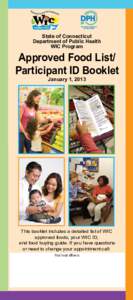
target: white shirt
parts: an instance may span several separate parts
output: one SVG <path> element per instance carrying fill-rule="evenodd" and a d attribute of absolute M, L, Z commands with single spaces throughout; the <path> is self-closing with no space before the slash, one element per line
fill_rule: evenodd
<path fill-rule="evenodd" d="M 20 220 L 23 220 L 27 218 L 26 211 L 26 209 L 29 204 L 29 184 L 26 178 L 24 176 L 24 178 L 20 180 L 19 191 L 19 197 L 20 203 L 19 201 L 20 216 Z M 33 184 L 31 190 L 32 190 L 36 189 L 40 191 L 41 193 L 41 188 L 37 185 L 39 184 Z"/>
<path fill-rule="evenodd" d="M 49 205 L 51 209 L 53 209 L 55 205 L 55 200 L 51 201 L 48 201 L 48 200 L 44 198 L 43 200 L 45 201 L 46 205 Z M 62 206 L 62 208 L 59 216 L 63 219 L 64 215 L 64 211 Z"/>
<path fill-rule="evenodd" d="M 51 208 L 52 210 L 54 207 L 55 200 L 49 201 L 46 199 L 44 199 L 44 200 L 47 206 L 48 204 Z"/>
<path fill-rule="evenodd" d="M 39 152 L 42 151 L 42 139 L 40 135 L 39 131 L 36 131 L 35 135 L 34 136 L 32 141 L 31 142 L 31 150 L 35 152 Z"/>

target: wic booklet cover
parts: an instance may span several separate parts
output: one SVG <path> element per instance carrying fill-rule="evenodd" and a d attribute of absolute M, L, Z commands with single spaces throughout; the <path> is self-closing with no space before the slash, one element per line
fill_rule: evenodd
<path fill-rule="evenodd" d="M 132 14 L 131 5 L 125 1 L 108 3 L 95 1 L 91 2 L 83 0 L 76 3 L 69 1 L 65 3 L 58 1 L 22 1 L 8 0 L 8 12 L 5 4 L 1 1 L 1 21 L 4 26 L 5 33 L 1 50 L 1 65 L 4 70 L 1 74 L 3 109 L 1 115 L 2 140 L 1 155 L 1 164 L 4 169 L 2 185 L 1 252 L 1 270 L 0 299 L 26 299 L 30 297 L 34 299 L 66 299 L 70 298 L 83 299 L 124 300 L 126 296 L 125 276 L 126 210 L 126 115 L 126 95 L 128 87 L 126 81 L 128 77 L 126 53 L 128 44 L 127 32 Z M 7 46 L 7 31 L 8 33 L 8 49 Z"/>

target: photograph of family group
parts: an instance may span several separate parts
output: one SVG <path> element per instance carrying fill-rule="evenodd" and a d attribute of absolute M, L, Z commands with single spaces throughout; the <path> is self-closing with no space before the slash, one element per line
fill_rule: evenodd
<path fill-rule="evenodd" d="M 18 120 L 18 127 L 19 152 L 20 154 L 25 153 L 23 154 L 49 153 L 47 154 L 55 153 L 64 153 L 64 86 L 31 86 L 26 85 L 24 86 L 19 86 L 18 91 L 18 109 L 19 113 Z"/>
<path fill-rule="evenodd" d="M 114 224 L 114 159 L 109 157 L 102 158 L 90 157 L 73 157 L 69 159 L 69 225 L 76 226 L 113 226 Z"/>
<path fill-rule="evenodd" d="M 19 161 L 19 225 L 26 225 L 28 224 L 33 225 L 42 224 L 57 225 L 64 225 L 64 158 L 41 158 L 37 159 L 27 158 L 20 158 Z"/>

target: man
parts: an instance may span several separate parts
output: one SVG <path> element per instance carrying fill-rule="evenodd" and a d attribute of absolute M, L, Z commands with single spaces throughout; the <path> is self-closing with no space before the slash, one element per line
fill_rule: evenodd
<path fill-rule="evenodd" d="M 38 213 L 38 209 L 40 208 L 34 207 L 29 207 L 26 212 L 26 209 L 29 204 L 29 193 L 33 190 L 35 189 L 41 191 L 40 187 L 35 183 L 39 180 L 39 179 L 41 175 L 42 169 L 41 165 L 34 161 L 29 163 L 28 164 L 26 167 L 25 176 L 20 181 L 20 190 L 19 194 L 20 200 L 20 220 L 23 220 L 27 218 L 27 213 L 31 214 L 34 213 Z"/>

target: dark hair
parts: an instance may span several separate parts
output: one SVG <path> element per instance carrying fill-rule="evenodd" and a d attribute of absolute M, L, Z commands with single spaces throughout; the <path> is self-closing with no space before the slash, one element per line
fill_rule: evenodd
<path fill-rule="evenodd" d="M 99 181 L 102 177 L 104 185 L 107 185 L 109 182 L 109 180 L 107 176 L 103 175 L 98 177 L 97 181 L 99 184 Z"/>
<path fill-rule="evenodd" d="M 27 124 L 26 131 L 28 134 L 31 140 L 32 140 L 37 129 L 38 123 L 37 119 L 33 118 L 30 118 Z"/>
<path fill-rule="evenodd" d="M 76 172 L 72 171 L 70 173 L 70 180 L 72 180 L 74 178 L 78 178 L 78 174 Z"/>
<path fill-rule="evenodd" d="M 41 196 L 42 196 L 42 192 L 41 194 L 40 190 L 35 189 L 33 190 L 29 193 L 29 199 L 31 200 L 32 195 L 36 194 L 37 193 Z"/>
<path fill-rule="evenodd" d="M 62 189 L 62 180 L 60 174 L 56 173 L 51 173 L 47 178 L 44 183 L 44 186 L 42 187 L 42 191 L 44 195 L 48 195 L 47 185 L 49 180 L 52 178 L 56 179 L 57 183 L 57 188 L 54 193 L 54 199 L 56 199 L 62 191 L 63 187 Z"/>
<path fill-rule="evenodd" d="M 41 92 L 35 89 L 36 90 L 33 90 L 29 93 L 25 102 L 28 107 L 30 108 L 34 107 L 36 111 L 39 109 L 39 105 L 37 103 L 36 105 L 33 98 L 38 96 L 41 95 Z"/>
<path fill-rule="evenodd" d="M 26 166 L 26 170 L 29 174 L 30 173 L 34 170 L 32 169 L 38 169 L 41 173 L 42 171 L 42 169 L 41 165 L 36 162 L 31 162 Z"/>

